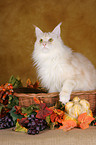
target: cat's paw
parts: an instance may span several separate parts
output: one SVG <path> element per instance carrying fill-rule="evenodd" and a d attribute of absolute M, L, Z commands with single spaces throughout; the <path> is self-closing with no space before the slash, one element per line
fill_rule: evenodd
<path fill-rule="evenodd" d="M 61 92 L 59 95 L 59 101 L 63 103 L 63 104 L 67 104 L 65 103 L 69 102 L 70 98 L 70 93 L 66 92 Z"/>

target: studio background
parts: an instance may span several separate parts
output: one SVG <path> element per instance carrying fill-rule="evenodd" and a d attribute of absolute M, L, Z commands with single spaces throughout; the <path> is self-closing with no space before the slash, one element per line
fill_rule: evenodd
<path fill-rule="evenodd" d="M 95 66 L 96 68 L 96 0 L 0 0 L 0 84 L 8 82 L 9 79 L 11 75 L 17 76 L 17 75 L 22 79 L 23 83 L 25 83 L 27 78 L 31 78 L 33 82 L 37 80 L 37 76 L 35 67 L 33 66 L 33 62 L 31 58 L 32 52 L 34 48 L 34 43 L 36 39 L 35 36 L 35 30 L 33 26 L 33 24 L 37 26 L 43 31 L 52 31 L 57 24 L 61 22 L 62 22 L 61 29 L 61 36 L 65 44 L 73 49 L 73 51 L 76 51 L 81 53 L 91 60 L 91 61 Z"/>

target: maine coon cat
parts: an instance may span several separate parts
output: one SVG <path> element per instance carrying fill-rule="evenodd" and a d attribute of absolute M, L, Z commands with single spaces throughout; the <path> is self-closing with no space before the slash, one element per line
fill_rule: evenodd
<path fill-rule="evenodd" d="M 96 70 L 90 61 L 80 53 L 72 52 L 72 51 L 69 47 L 65 46 L 60 36 L 60 27 L 61 23 L 57 25 L 52 32 L 47 33 L 43 33 L 38 27 L 35 27 L 36 39 L 37 37 L 34 47 L 33 55 L 32 56 L 37 67 L 37 72 L 40 79 L 43 87 L 46 87 L 49 91 L 50 92 L 60 92 L 59 95 L 59 100 L 63 103 L 65 103 L 69 101 L 70 99 L 70 95 L 72 91 L 78 91 L 83 90 L 87 91 L 88 90 L 92 90 L 96 89 Z"/>

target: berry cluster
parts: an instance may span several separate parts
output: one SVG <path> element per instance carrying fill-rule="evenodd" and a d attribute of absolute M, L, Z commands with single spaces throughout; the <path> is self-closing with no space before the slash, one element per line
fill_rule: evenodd
<path fill-rule="evenodd" d="M 32 134 L 33 135 L 37 134 L 41 131 L 42 131 L 47 127 L 47 123 L 46 120 L 42 119 L 40 119 L 36 118 L 33 114 L 27 119 L 29 120 L 28 127 L 28 134 Z"/>
<path fill-rule="evenodd" d="M 12 118 L 8 112 L 7 115 L 1 118 L 0 119 L 0 129 L 2 129 L 9 128 L 14 126 L 14 122 Z"/>
<path fill-rule="evenodd" d="M 30 134 L 34 135 L 39 133 L 39 132 L 44 130 L 47 126 L 47 124 L 46 120 L 42 119 L 35 118 L 37 117 L 33 114 L 31 115 L 29 116 L 31 117 L 22 118 L 19 122 L 20 125 L 28 129 L 27 133 Z"/>
<path fill-rule="evenodd" d="M 10 83 L 6 83 L 6 84 L 0 86 L 0 103 L 4 104 L 5 105 L 9 104 L 8 103 L 9 95 L 12 95 L 13 93 L 13 87 Z"/>

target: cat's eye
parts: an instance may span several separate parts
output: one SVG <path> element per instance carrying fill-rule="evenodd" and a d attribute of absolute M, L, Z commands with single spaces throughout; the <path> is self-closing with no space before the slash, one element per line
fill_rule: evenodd
<path fill-rule="evenodd" d="M 43 41 L 43 39 L 40 39 L 40 43 L 44 42 Z"/>
<path fill-rule="evenodd" d="M 47 41 L 52 42 L 54 40 L 51 38 Z"/>

